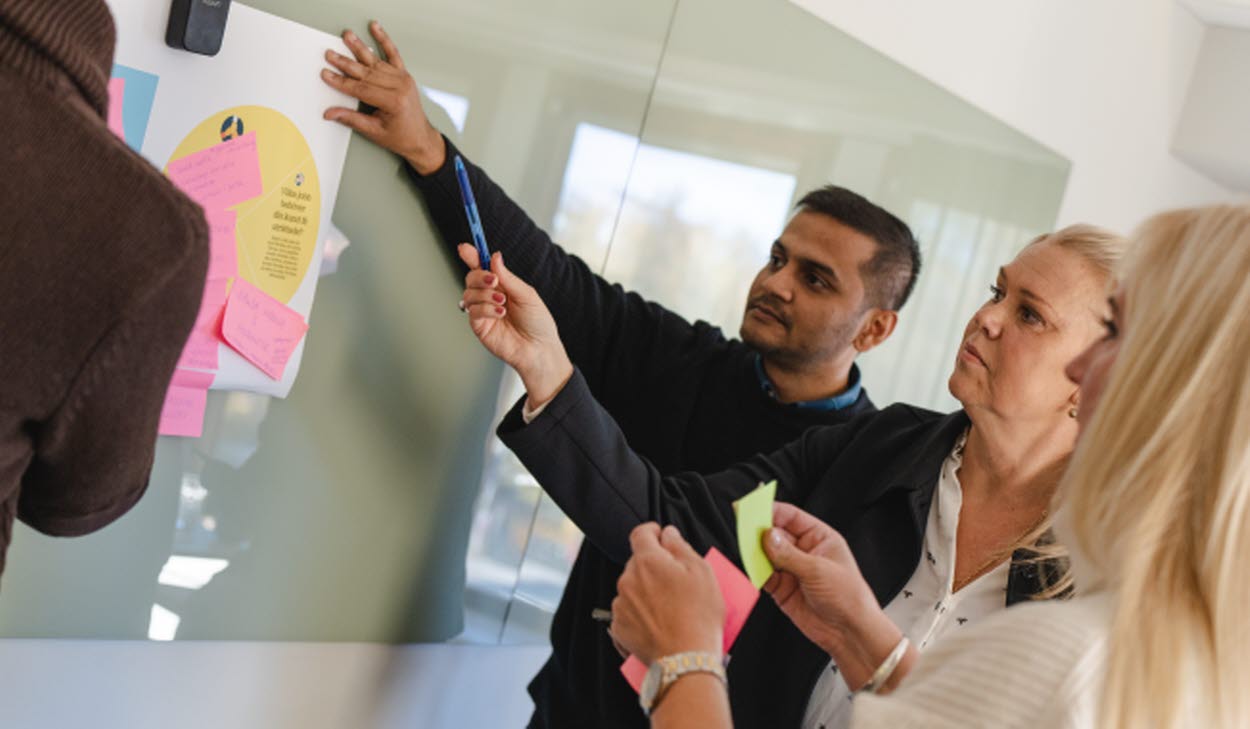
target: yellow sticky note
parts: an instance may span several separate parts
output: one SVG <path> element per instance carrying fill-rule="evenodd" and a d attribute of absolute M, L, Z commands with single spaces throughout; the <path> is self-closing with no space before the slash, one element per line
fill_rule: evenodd
<path fill-rule="evenodd" d="M 766 484 L 762 484 L 756 489 L 734 502 L 737 532 L 741 559 L 748 577 L 756 588 L 761 588 L 775 570 L 762 549 L 762 536 L 772 525 L 772 509 L 776 493 L 776 480 Z"/>

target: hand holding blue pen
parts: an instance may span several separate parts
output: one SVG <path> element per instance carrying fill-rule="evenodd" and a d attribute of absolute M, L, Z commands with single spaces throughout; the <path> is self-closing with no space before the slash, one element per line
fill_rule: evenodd
<path fill-rule="evenodd" d="M 490 271 L 490 254 L 486 241 L 474 195 L 470 186 L 466 168 L 460 156 L 456 155 L 454 159 L 454 167 L 473 240 L 473 244 L 477 251 L 482 270 Z"/>
<path fill-rule="evenodd" d="M 562 389 L 572 375 L 573 370 L 553 316 L 535 289 L 509 270 L 502 253 L 496 252 L 493 259 L 493 270 L 488 272 L 479 268 L 479 255 L 473 246 L 463 243 L 456 247 L 458 255 L 468 268 L 460 308 L 467 313 L 470 326 L 474 334 L 487 350 L 516 370 L 531 397 L 538 403 L 544 402 Z"/>

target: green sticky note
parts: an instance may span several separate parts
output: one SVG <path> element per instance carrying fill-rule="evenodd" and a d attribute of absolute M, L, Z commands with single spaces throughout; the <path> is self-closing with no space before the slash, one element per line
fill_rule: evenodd
<path fill-rule="evenodd" d="M 748 577 L 756 588 L 761 588 L 775 570 L 761 547 L 763 535 L 772 525 L 772 510 L 776 492 L 776 480 L 763 485 L 734 502 L 737 531 L 741 559 Z"/>

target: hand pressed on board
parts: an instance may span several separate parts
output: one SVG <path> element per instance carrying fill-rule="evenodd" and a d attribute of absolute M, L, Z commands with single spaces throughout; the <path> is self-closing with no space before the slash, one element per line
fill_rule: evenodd
<path fill-rule="evenodd" d="M 342 38 L 355 57 L 345 56 L 328 49 L 324 59 L 339 72 L 323 69 L 320 75 L 328 85 L 373 107 L 370 112 L 334 106 L 324 112 L 324 118 L 341 123 L 381 146 L 404 157 L 421 175 L 429 174 L 441 168 L 446 158 L 445 144 L 441 135 L 430 122 L 423 108 L 417 84 L 405 67 L 399 51 L 379 22 L 370 22 L 370 31 L 384 55 L 373 52 L 353 31 L 344 31 Z"/>

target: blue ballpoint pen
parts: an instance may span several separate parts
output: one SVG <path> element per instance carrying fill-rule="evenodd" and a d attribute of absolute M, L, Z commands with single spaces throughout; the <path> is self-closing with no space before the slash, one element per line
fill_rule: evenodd
<path fill-rule="evenodd" d="M 466 168 L 460 156 L 456 155 L 454 159 L 454 166 L 471 232 L 479 257 L 482 270 L 490 271 L 490 256 L 475 199 L 469 183 Z"/>

